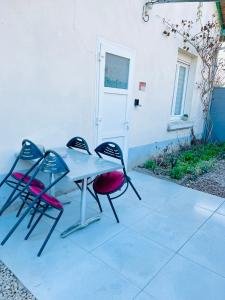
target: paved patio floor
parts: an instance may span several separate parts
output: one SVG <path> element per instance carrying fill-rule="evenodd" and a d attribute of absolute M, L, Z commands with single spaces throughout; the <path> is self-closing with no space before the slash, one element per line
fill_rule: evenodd
<path fill-rule="evenodd" d="M 121 223 L 116 223 L 108 203 L 104 197 L 102 201 L 104 212 L 100 221 L 64 239 L 59 238 L 60 232 L 79 219 L 79 191 L 63 196 L 60 200 L 71 199 L 72 203 L 66 206 L 62 219 L 41 257 L 35 257 L 49 225 L 48 221 L 42 222 L 40 226 L 36 229 L 28 241 L 24 241 L 27 219 L 20 227 L 4 247 L 0 247 L 0 258 L 16 275 L 27 288 L 40 300 L 105 300 L 116 299 L 127 300 L 131 299 L 144 300 L 225 300 L 225 206 L 224 199 L 196 191 L 137 172 L 129 173 L 144 200 L 139 201 L 130 188 L 125 196 L 114 201 Z M 0 218 L 0 240 L 15 221 L 15 213 L 9 212 Z M 88 196 L 88 216 L 96 215 L 98 209 L 94 200 Z"/>

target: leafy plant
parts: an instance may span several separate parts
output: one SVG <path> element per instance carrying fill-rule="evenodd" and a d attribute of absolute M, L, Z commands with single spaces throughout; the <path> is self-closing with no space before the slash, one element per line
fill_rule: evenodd
<path fill-rule="evenodd" d="M 157 166 L 157 165 L 156 161 L 152 160 L 148 160 L 144 165 L 145 168 L 148 169 L 152 170 L 154 172 Z"/>
<path fill-rule="evenodd" d="M 163 174 L 168 174 L 171 178 L 179 180 L 183 178 L 184 176 L 189 175 L 195 178 L 207 172 L 212 169 L 214 165 L 215 159 L 225 158 L 225 143 L 221 144 L 198 144 L 187 147 L 182 147 L 178 150 L 169 152 L 168 149 L 164 153 L 159 155 L 153 159 L 149 160 L 145 163 L 144 167 L 155 172 L 157 168 L 157 173 L 161 170 Z"/>
<path fill-rule="evenodd" d="M 174 179 L 178 179 L 178 180 L 184 177 L 184 176 L 187 172 L 188 167 L 187 166 L 187 165 L 181 163 L 179 164 L 178 164 L 173 168 L 170 170 L 170 177 Z"/>
<path fill-rule="evenodd" d="M 192 150 L 188 151 L 187 151 L 182 154 L 184 155 L 181 155 L 180 159 L 186 161 L 195 161 L 197 159 L 194 153 L 194 151 L 190 151 Z"/>

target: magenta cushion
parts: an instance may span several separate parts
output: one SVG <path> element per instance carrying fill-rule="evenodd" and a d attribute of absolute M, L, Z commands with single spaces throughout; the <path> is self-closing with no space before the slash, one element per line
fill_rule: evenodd
<path fill-rule="evenodd" d="M 31 185 L 36 186 L 42 189 L 46 188 L 45 187 L 45 186 L 41 181 L 37 179 L 33 179 L 31 183 Z M 13 174 L 12 172 L 12 177 L 13 177 L 18 180 L 21 180 L 24 175 L 23 173 L 15 172 Z M 25 183 L 28 183 L 30 179 L 30 176 L 26 176 L 23 178 L 23 182 Z"/>
<path fill-rule="evenodd" d="M 123 172 L 115 171 L 107 173 L 97 176 L 95 179 L 93 183 L 93 187 L 94 191 L 100 194 L 108 194 L 118 190 L 122 187 L 125 182 L 125 176 Z"/>
<path fill-rule="evenodd" d="M 54 197 L 46 193 L 45 193 L 41 196 L 42 200 L 43 200 L 49 204 L 50 205 L 60 209 L 64 207 L 63 206 L 60 201 L 59 201 Z M 29 189 L 35 196 L 39 195 L 42 191 L 43 190 L 39 188 L 34 186 L 30 186 Z"/>

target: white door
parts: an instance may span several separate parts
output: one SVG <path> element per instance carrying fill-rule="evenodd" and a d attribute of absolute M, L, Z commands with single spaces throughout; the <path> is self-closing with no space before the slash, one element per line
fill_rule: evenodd
<path fill-rule="evenodd" d="M 99 144 L 106 141 L 111 141 L 116 143 L 122 148 L 125 164 L 127 161 L 128 150 L 127 147 L 128 142 L 127 142 L 129 126 L 129 114 L 130 100 L 132 85 L 131 81 L 132 77 L 133 61 L 133 55 L 132 51 L 126 48 L 109 42 L 101 41 L 99 44 L 99 65 L 98 63 L 99 71 L 98 94 L 98 109 L 96 122 L 97 128 L 97 143 Z"/>

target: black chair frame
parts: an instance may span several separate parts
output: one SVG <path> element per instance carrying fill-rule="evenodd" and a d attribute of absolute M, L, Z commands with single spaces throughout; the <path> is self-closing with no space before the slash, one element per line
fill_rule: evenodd
<path fill-rule="evenodd" d="M 141 196 L 139 194 L 131 181 L 131 179 L 127 174 L 122 151 L 121 149 L 116 143 L 112 142 L 105 142 L 101 144 L 95 149 L 96 154 L 101 158 L 103 158 L 103 156 L 108 156 L 113 158 L 114 159 L 120 160 L 125 178 L 125 179 L 120 189 L 117 188 L 117 189 L 111 192 L 106 194 L 115 217 L 117 222 L 119 223 L 119 219 L 114 207 L 112 200 L 113 200 L 122 196 L 127 190 L 129 186 L 130 185 L 137 196 L 139 200 L 141 200 Z M 110 196 L 119 190 L 121 189 L 123 190 L 120 193 L 115 196 Z M 95 192 L 97 198 L 100 203 L 100 201 L 97 193 Z"/>
<path fill-rule="evenodd" d="M 0 183 L 0 188 L 2 187 L 4 183 L 13 188 L 12 192 L 11 193 L 3 205 L 0 210 L 0 217 L 2 214 L 14 201 L 12 201 L 13 197 L 17 191 L 22 191 L 23 189 L 26 185 L 23 180 L 26 176 L 30 175 L 33 170 L 37 167 L 43 158 L 44 157 L 44 153 L 31 141 L 25 138 L 22 142 L 22 148 L 21 150 L 9 171 L 2 181 Z M 11 177 L 11 176 L 17 165 L 20 160 L 27 161 L 32 161 L 34 162 L 30 168 L 24 173 L 20 180 L 16 180 L 16 179 Z M 20 213 L 23 207 L 24 206 L 21 206 L 18 211 L 17 215 L 18 217 Z M 29 197 L 29 195 L 26 196 Z"/>
<path fill-rule="evenodd" d="M 54 220 L 54 222 L 37 255 L 40 256 L 53 232 L 63 213 L 63 208 L 58 208 L 54 206 L 54 209 L 59 211 L 57 217 L 50 215 L 46 212 L 49 207 L 53 207 L 50 204 L 43 200 L 42 195 L 48 191 L 55 185 L 64 177 L 69 173 L 69 168 L 61 157 L 55 151 L 49 150 L 45 153 L 43 160 L 37 168 L 27 184 L 15 197 L 19 197 L 23 199 L 23 200 L 28 206 L 27 208 L 16 223 L 11 229 L 5 237 L 1 243 L 1 245 L 4 245 L 20 224 L 29 213 L 34 210 L 29 223 L 31 223 L 37 212 L 39 215 L 31 227 L 25 238 L 26 241 L 44 215 Z M 23 194 L 24 192 L 29 191 L 29 187 L 31 184 L 32 180 L 36 178 L 36 177 L 39 172 L 49 173 L 51 174 L 58 175 L 58 177 L 42 190 L 39 194 L 32 197 L 32 201 L 28 204 Z M 32 195 L 32 193 L 29 194 Z"/>

